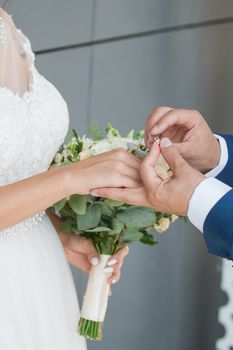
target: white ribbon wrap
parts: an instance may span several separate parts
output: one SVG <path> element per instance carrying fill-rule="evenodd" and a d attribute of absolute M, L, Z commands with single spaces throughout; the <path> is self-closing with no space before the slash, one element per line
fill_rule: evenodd
<path fill-rule="evenodd" d="M 97 266 L 93 266 L 90 272 L 86 292 L 84 297 L 82 309 L 81 313 L 81 317 L 88 320 L 99 322 L 103 322 L 104 320 L 107 307 L 110 286 L 108 282 L 109 274 L 104 273 L 104 268 L 105 268 L 110 257 L 110 255 L 101 255 L 99 264 Z"/>

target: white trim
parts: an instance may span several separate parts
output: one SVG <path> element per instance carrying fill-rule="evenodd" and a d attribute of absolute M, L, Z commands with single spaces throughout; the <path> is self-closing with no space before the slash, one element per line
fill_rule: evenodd
<path fill-rule="evenodd" d="M 210 177 L 216 177 L 225 167 L 227 163 L 228 159 L 228 150 L 227 145 L 225 139 L 221 136 L 217 135 L 213 135 L 218 139 L 220 145 L 221 151 L 220 161 L 218 165 L 213 169 L 207 173 L 206 172 L 205 176 Z"/>

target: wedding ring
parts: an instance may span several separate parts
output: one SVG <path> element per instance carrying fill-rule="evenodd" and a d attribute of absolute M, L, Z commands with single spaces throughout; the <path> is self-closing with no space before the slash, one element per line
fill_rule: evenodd
<path fill-rule="evenodd" d="M 160 141 L 161 141 L 159 137 L 157 136 L 156 136 L 153 138 L 155 142 L 159 145 L 160 145 Z"/>

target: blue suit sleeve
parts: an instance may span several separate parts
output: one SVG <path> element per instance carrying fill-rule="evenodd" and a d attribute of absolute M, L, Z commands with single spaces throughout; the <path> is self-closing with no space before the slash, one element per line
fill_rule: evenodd
<path fill-rule="evenodd" d="M 217 179 L 230 186 L 233 187 L 233 135 L 221 134 L 220 134 L 225 140 L 227 145 L 228 153 L 228 160 L 226 165 L 222 171 L 216 176 Z"/>
<path fill-rule="evenodd" d="M 215 205 L 208 214 L 204 223 L 204 237 L 209 253 L 225 258 L 233 260 L 233 226 L 232 222 L 233 214 L 233 188 L 223 196 Z M 233 169 L 231 173 L 233 175 Z M 229 167 L 233 165 L 232 163 Z"/>

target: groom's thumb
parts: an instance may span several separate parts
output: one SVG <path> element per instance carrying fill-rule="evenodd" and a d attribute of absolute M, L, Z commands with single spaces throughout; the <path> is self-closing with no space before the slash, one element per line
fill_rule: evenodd
<path fill-rule="evenodd" d="M 161 151 L 162 154 L 168 164 L 174 175 L 176 175 L 182 172 L 183 172 L 185 164 L 186 166 L 187 164 L 180 154 L 179 154 L 177 150 L 172 143 L 169 138 L 163 138 L 161 141 L 160 145 Z"/>

